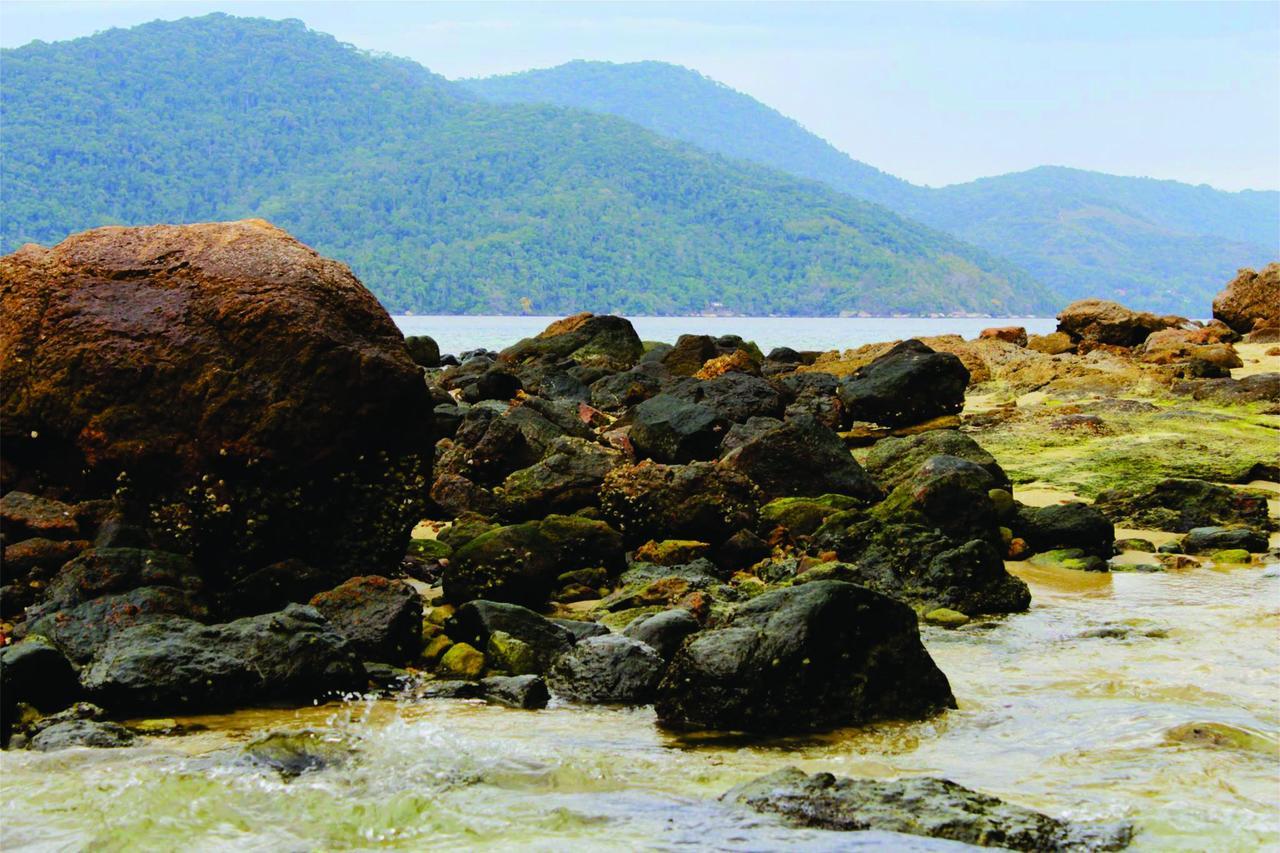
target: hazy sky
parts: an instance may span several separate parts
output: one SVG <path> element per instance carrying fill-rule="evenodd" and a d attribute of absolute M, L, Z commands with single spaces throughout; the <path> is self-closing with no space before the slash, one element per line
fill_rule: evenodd
<path fill-rule="evenodd" d="M 575 3 L 119 2 L 0 2 L 0 44 L 10 48 L 38 38 L 51 42 L 108 28 L 217 11 L 275 18 L 292 17 L 358 46 L 413 58 L 447 77 L 479 76 L 554 65 L 577 58 L 622 61 L 656 59 L 689 66 L 775 107 L 858 159 L 918 183 L 937 185 L 1050 164 L 1211 184 L 1224 189 L 1280 189 L 1280 3 L 1019 4 Z"/>

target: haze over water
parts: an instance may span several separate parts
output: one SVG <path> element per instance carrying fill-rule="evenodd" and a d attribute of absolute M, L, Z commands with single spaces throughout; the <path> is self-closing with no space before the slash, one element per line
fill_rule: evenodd
<path fill-rule="evenodd" d="M 682 316 L 678 317 L 629 317 L 641 339 L 673 343 L 681 334 L 737 335 L 756 342 L 764 352 L 784 346 L 799 350 L 841 350 L 871 343 L 950 334 L 973 338 L 987 327 L 1016 325 L 1025 327 L 1029 334 L 1045 334 L 1057 328 L 1055 318 L 799 318 Z M 542 331 L 560 317 L 544 316 L 398 316 L 392 318 L 405 335 L 431 335 L 445 353 L 457 353 L 477 348 L 501 349 Z"/>

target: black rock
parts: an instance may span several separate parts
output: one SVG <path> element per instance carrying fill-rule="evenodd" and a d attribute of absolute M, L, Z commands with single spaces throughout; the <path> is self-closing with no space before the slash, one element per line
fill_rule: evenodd
<path fill-rule="evenodd" d="M 695 617 L 687 609 L 675 608 L 647 616 L 640 616 L 625 627 L 623 635 L 642 642 L 654 649 L 665 660 L 670 660 L 687 637 L 699 631 L 701 627 Z"/>
<path fill-rule="evenodd" d="M 842 831 L 885 831 L 944 839 L 975 845 L 1022 851 L 1117 850 L 1126 847 L 1133 834 L 1128 825 L 1095 828 L 1077 827 L 1023 807 L 1016 806 L 941 778 L 919 777 L 891 780 L 838 778 L 826 772 L 809 776 L 795 768 L 784 768 L 731 789 L 722 798 L 762 812 L 779 814 L 795 825 Z"/>
<path fill-rule="evenodd" d="M 667 389 L 666 393 L 684 401 L 705 406 L 727 421 L 734 423 L 742 423 L 753 417 L 781 417 L 785 408 L 785 402 L 781 394 L 767 380 L 749 374 L 729 372 L 708 380 L 690 380 L 674 384 Z"/>
<path fill-rule="evenodd" d="M 768 543 L 749 530 L 739 531 L 728 539 L 716 550 L 715 561 L 721 570 L 727 574 L 748 568 L 772 554 L 772 550 Z"/>
<path fill-rule="evenodd" d="M 52 643 L 40 636 L 30 636 L 20 643 L 0 648 L 0 689 L 4 694 L 3 703 L 27 703 L 45 713 L 57 712 L 78 700 L 81 691 L 76 672 L 64 654 Z"/>
<path fill-rule="evenodd" d="M 865 463 L 866 472 L 885 490 L 889 491 L 904 482 L 909 481 L 919 466 L 932 456 L 945 455 L 965 459 L 982 467 L 991 475 L 994 487 L 1010 491 L 1012 487 L 1009 478 L 994 457 L 969 436 L 954 430 L 930 430 L 913 436 L 885 438 L 877 442 L 868 453 Z"/>
<path fill-rule="evenodd" d="M 779 734 L 861 723 L 882 718 L 918 719 L 956 705 L 948 683 L 920 642 L 915 613 L 906 605 L 865 588 L 838 581 L 819 581 L 768 592 L 740 606 L 724 626 L 702 632 L 684 642 L 659 685 L 657 707 L 660 722 L 670 726 L 743 730 Z"/>
<path fill-rule="evenodd" d="M 309 701 L 336 692 L 362 689 L 365 683 L 363 670 L 344 637 L 336 633 L 313 607 L 291 605 L 281 612 L 248 617 L 224 624 L 205 625 L 179 617 L 162 618 L 114 633 L 96 652 L 93 661 L 81 674 L 81 684 L 92 698 L 115 713 L 124 715 L 175 712 L 200 712 L 281 701 Z"/>
<path fill-rule="evenodd" d="M 385 663 L 403 663 L 415 657 L 420 649 L 423 612 L 421 597 L 413 587 L 403 581 L 377 576 L 354 577 L 333 589 L 316 595 L 310 602 L 350 644 L 360 658 Z"/>
<path fill-rule="evenodd" d="M 936 352 L 917 340 L 907 340 L 896 345 L 891 350 L 841 381 L 839 394 L 848 418 L 857 421 L 867 421 L 889 426 L 904 426 L 959 412 L 963 408 L 965 390 L 969 381 L 969 373 L 959 358 L 951 354 Z"/>
<path fill-rule="evenodd" d="M 114 748 L 131 746 L 135 739 L 133 734 L 123 726 L 115 723 L 90 720 L 71 720 L 52 725 L 42 730 L 32 738 L 30 748 L 44 752 L 53 751 L 73 747 Z"/>
<path fill-rule="evenodd" d="M 595 636 L 600 636 L 612 633 L 608 627 L 599 622 L 573 619 L 552 618 L 548 620 L 556 625 L 565 629 L 574 636 L 575 641 Z"/>
<path fill-rule="evenodd" d="M 477 600 L 464 603 L 445 624 L 446 633 L 456 642 L 465 642 L 480 650 L 486 649 L 491 634 L 501 631 L 530 647 L 541 670 L 545 670 L 556 657 L 570 649 L 577 640 L 576 635 L 562 624 L 558 624 L 522 606 L 498 601 Z"/>
<path fill-rule="evenodd" d="M 527 674 L 516 676 L 495 676 L 483 679 L 479 682 L 481 695 L 486 700 L 516 708 L 530 710 L 545 708 L 549 700 L 549 692 L 543 677 Z"/>
<path fill-rule="evenodd" d="M 639 455 L 666 463 L 685 463 L 696 460 L 710 460 L 716 457 L 720 444 L 729 425 L 729 421 L 710 407 L 683 400 L 666 393 L 655 396 L 637 405 L 631 412 L 630 439 Z"/>
<path fill-rule="evenodd" d="M 440 366 L 441 362 L 439 346 L 435 340 L 429 336 L 423 335 L 406 336 L 405 343 L 411 357 L 415 363 L 422 367 L 432 368 Z"/>
<path fill-rule="evenodd" d="M 853 457 L 837 434 L 811 417 L 801 415 L 748 439 L 724 455 L 722 464 L 743 473 L 756 484 L 767 499 L 794 496 L 815 496 L 825 494 L 841 494 L 870 501 L 881 498 L 880 490 Z"/>
<path fill-rule="evenodd" d="M 1019 506 L 1013 525 L 1014 533 L 1024 539 L 1030 548 L 1036 552 L 1067 548 L 1079 548 L 1087 553 L 1106 559 L 1112 556 L 1115 537 L 1113 524 L 1106 516 L 1087 504 L 1076 502 L 1040 507 Z"/>
<path fill-rule="evenodd" d="M 1182 541 L 1182 552 L 1189 554 L 1209 554 L 1217 551 L 1239 549 L 1254 553 L 1266 552 L 1268 545 L 1266 534 L 1246 528 L 1202 527 L 1192 529 Z"/>
<path fill-rule="evenodd" d="M 495 528 L 457 547 L 443 576 L 443 588 L 447 598 L 456 603 L 484 599 L 536 606 L 544 604 L 562 573 L 582 568 L 602 568 L 610 572 L 619 571 L 625 565 L 623 537 L 606 523 L 578 516 L 551 515 L 542 520 Z"/>
<path fill-rule="evenodd" d="M 584 639 L 555 660 L 547 676 L 550 688 L 557 696 L 573 702 L 593 704 L 645 704 L 651 701 L 666 664 L 656 651 L 641 641 L 617 634 Z"/>

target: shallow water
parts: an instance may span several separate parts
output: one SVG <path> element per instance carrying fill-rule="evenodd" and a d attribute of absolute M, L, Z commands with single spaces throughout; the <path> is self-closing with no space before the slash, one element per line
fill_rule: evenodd
<path fill-rule="evenodd" d="M 1132 819 L 1139 829 L 1135 849 L 1254 850 L 1280 845 L 1280 575 L 1254 567 L 1220 571 L 1208 568 L 1154 575 L 1095 575 L 1010 564 L 1031 585 L 1035 600 L 1030 612 L 954 631 L 925 627 L 925 643 L 952 683 L 961 708 L 924 723 L 883 725 L 773 743 L 683 740 L 658 730 L 651 710 L 554 707 L 542 712 L 521 712 L 460 701 L 346 703 L 294 711 L 255 711 L 196 719 L 211 730 L 177 738 L 152 738 L 132 749 L 3 754 L 0 805 L 5 850 L 256 850 L 476 848 L 501 849 L 756 849 L 803 848 L 953 849 L 953 845 L 896 836 L 789 830 L 776 821 L 722 806 L 715 797 L 738 782 L 786 765 L 850 775 L 936 774 L 1050 814 L 1081 820 Z M 305 774 L 291 782 L 238 761 L 238 748 L 262 731 L 310 726 L 357 737 L 356 756 L 348 766 Z M 1226 723 L 1262 736 L 1251 750 L 1169 740 L 1168 730 L 1192 722 Z M 1113 636 L 1128 627 L 1128 637 L 1083 636 L 1102 627 Z"/>
<path fill-rule="evenodd" d="M 775 347 L 786 346 L 800 350 L 826 350 L 851 348 L 870 343 L 957 333 L 967 338 L 975 338 L 981 330 L 993 326 L 1023 325 L 1032 334 L 1051 333 L 1057 326 L 1053 318 L 801 318 L 723 317 L 685 317 L 629 317 L 641 339 L 673 343 L 681 334 L 737 335 L 756 342 L 765 353 Z M 542 331 L 560 317 L 488 316 L 394 316 L 394 320 L 405 335 L 425 334 L 433 337 L 445 353 L 458 353 L 480 346 L 492 349 L 501 349 Z"/>

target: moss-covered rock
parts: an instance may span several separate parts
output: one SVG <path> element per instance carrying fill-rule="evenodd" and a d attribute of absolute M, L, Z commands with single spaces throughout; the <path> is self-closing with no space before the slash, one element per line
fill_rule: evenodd
<path fill-rule="evenodd" d="M 795 535 L 807 535 L 813 532 L 835 513 L 860 507 L 865 502 L 845 495 L 826 494 L 814 497 L 788 497 L 772 500 L 760 508 L 760 529 L 765 533 L 777 527 L 784 527 Z"/>
<path fill-rule="evenodd" d="M 1108 562 L 1097 555 L 1088 554 L 1081 549 L 1053 549 L 1038 553 L 1031 557 L 1029 562 L 1040 567 L 1092 572 L 1106 572 L 1110 570 Z"/>
<path fill-rule="evenodd" d="M 581 517 L 552 515 L 545 519 L 492 529 L 458 548 L 443 575 L 444 591 L 449 600 L 458 603 L 480 598 L 537 606 L 545 603 L 561 574 L 578 568 L 603 567 L 610 571 L 621 570 L 624 560 L 623 538 L 606 523 Z"/>
<path fill-rule="evenodd" d="M 443 677 L 467 680 L 477 680 L 484 673 L 486 661 L 485 655 L 466 642 L 453 644 L 441 657 L 438 667 L 438 673 Z"/>

